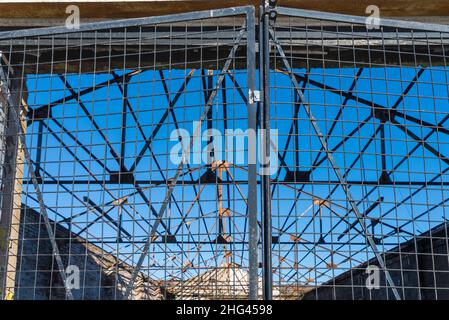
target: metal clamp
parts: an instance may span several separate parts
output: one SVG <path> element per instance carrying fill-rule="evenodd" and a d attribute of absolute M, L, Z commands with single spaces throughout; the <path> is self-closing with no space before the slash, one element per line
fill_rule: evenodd
<path fill-rule="evenodd" d="M 276 8 L 277 4 L 277 0 L 268 0 L 267 2 L 266 0 L 265 12 L 268 16 L 270 21 L 275 21 L 277 17 L 277 12 Z"/>
<path fill-rule="evenodd" d="M 252 104 L 256 102 L 260 102 L 261 100 L 261 91 L 257 90 L 248 89 L 248 99 L 250 104 Z"/>

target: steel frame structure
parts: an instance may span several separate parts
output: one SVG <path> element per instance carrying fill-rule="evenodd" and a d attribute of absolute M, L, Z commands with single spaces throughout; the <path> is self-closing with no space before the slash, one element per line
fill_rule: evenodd
<path fill-rule="evenodd" d="M 437 274 L 446 279 L 449 273 L 437 269 L 437 258 L 447 259 L 448 235 L 444 230 L 445 252 L 424 254 L 433 261 L 431 270 L 407 269 L 403 264 L 403 242 L 416 241 L 411 254 L 418 260 L 417 240 L 435 238 L 419 234 L 446 222 L 448 158 L 445 153 L 448 113 L 444 108 L 449 100 L 446 57 L 449 34 L 448 26 L 380 19 L 379 28 L 369 31 L 365 18 L 279 7 L 267 1 L 256 22 L 254 7 L 242 7 L 147 18 L 85 24 L 78 30 L 53 28 L 0 32 L 2 56 L 2 91 L 17 132 L 8 134 L 19 138 L 24 161 L 10 160 L 15 168 L 26 164 L 21 204 L 10 204 L 10 209 L 37 208 L 43 221 L 55 260 L 50 271 L 58 273 L 65 288 L 64 299 L 86 299 L 86 292 L 75 292 L 67 285 L 65 268 L 76 255 L 70 255 L 72 241 L 81 238 L 116 256 L 114 290 L 121 286 L 112 298 L 137 299 L 136 287 L 143 276 L 158 281 L 158 285 L 181 299 L 210 298 L 258 298 L 262 289 L 264 299 L 300 298 L 329 287 L 338 300 L 337 288 L 350 287 L 353 299 L 361 283 L 338 284 L 336 279 L 346 272 L 365 271 L 365 263 L 378 265 L 382 273 L 381 290 L 386 298 L 407 299 L 409 289 L 417 290 L 417 298 L 422 298 L 424 288 L 444 297 L 449 288 L 437 282 Z M 218 157 L 217 136 L 207 133 L 207 162 L 197 167 L 182 161 L 177 165 L 169 163 L 170 128 L 185 150 L 192 151 L 202 129 L 279 129 L 279 146 L 275 151 L 280 165 L 274 176 L 257 174 L 258 164 L 239 165 Z M 434 279 L 433 288 L 407 283 L 408 271 L 424 278 L 427 271 Z M 5 186 L 18 183 L 19 178 L 2 173 L 2 197 L 18 192 Z M 20 275 L 15 286 L 19 300 L 24 262 L 11 273 Z M 273 143 L 269 133 L 259 137 L 265 153 Z M 68 226 L 68 238 L 58 239 L 56 224 Z M 187 141 L 181 133 L 194 120 L 198 121 Z M 131 268 L 127 280 L 119 279 L 123 263 Z M 400 267 L 392 266 L 388 259 L 391 254 L 399 255 Z M 24 242 L 25 236 L 9 234 L 8 241 Z M 255 152 L 251 145 L 243 150 L 249 159 Z M 15 101 L 10 91 L 15 90 L 22 94 Z M 25 254 L 22 249 L 14 254 L 19 261 Z M 35 284 L 30 297 L 39 298 Z M 105 285 L 99 284 L 94 289 L 100 292 Z M 256 67 L 260 78 L 256 87 Z M 377 298 L 370 290 L 368 298 Z"/>
<path fill-rule="evenodd" d="M 283 152 L 278 154 L 282 168 L 278 171 L 275 181 L 280 177 L 281 169 L 285 170 L 285 179 L 300 184 L 290 211 L 280 222 L 278 237 L 294 226 L 297 230 L 292 236 L 294 241 L 303 238 L 314 225 L 314 218 L 319 217 L 319 231 L 309 231 L 318 237 L 314 248 L 306 248 L 304 256 L 297 265 L 310 254 L 322 261 L 315 264 L 315 275 L 322 276 L 338 267 L 333 257 L 342 255 L 342 263 L 354 260 L 358 253 L 349 249 L 348 256 L 339 252 L 343 247 L 353 245 L 359 233 L 366 245 L 360 252 L 370 248 L 378 265 L 384 273 L 386 294 L 398 299 L 406 298 L 404 275 L 401 265 L 399 279 L 393 280 L 391 273 L 397 271 L 387 266 L 385 252 L 389 246 L 384 240 L 395 235 L 399 237 L 416 236 L 414 222 L 427 214 L 430 226 L 436 225 L 428 213 L 438 208 L 443 210 L 443 218 L 439 222 L 445 224 L 445 187 L 444 175 L 447 170 L 441 167 L 447 160 L 442 147 L 445 143 L 444 138 L 437 139 L 435 147 L 426 141 L 433 133 L 446 135 L 448 131 L 444 126 L 448 114 L 435 124 L 409 114 L 415 110 L 403 103 L 415 86 L 419 86 L 421 77 L 426 70 L 426 66 L 420 66 L 417 57 L 420 53 L 428 58 L 428 70 L 432 75 L 434 65 L 446 65 L 445 46 L 449 28 L 445 26 L 381 19 L 375 31 L 368 31 L 367 18 L 279 7 L 267 9 L 273 20 L 284 17 L 305 19 L 304 24 L 298 27 L 290 22 L 273 22 L 269 29 L 269 40 L 273 50 L 269 69 L 287 76 L 293 88 L 293 110 L 292 121 Z M 389 102 L 389 79 L 387 73 L 381 78 L 386 84 L 386 104 L 375 102 L 373 80 L 369 75 L 371 100 L 354 94 L 365 69 L 380 68 L 396 67 L 400 69 L 401 89 L 394 102 Z M 294 212 L 297 202 L 307 186 L 320 183 L 312 177 L 314 171 L 318 171 L 323 164 L 337 179 L 333 181 L 328 177 L 327 184 L 332 187 L 327 195 L 313 201 L 318 207 L 304 227 L 298 227 L 298 221 L 310 208 L 298 215 Z M 392 175 L 421 148 L 435 157 L 435 164 L 441 169 L 430 181 L 410 179 L 406 181 L 397 181 Z M 425 200 L 428 210 L 402 223 L 396 208 L 403 206 L 420 192 L 431 186 L 435 181 L 444 199 L 435 204 L 428 194 Z M 315 148 L 310 141 L 308 150 L 318 150 L 309 170 L 294 172 L 304 166 L 299 163 L 301 149 L 298 136 L 305 137 L 298 132 L 298 118 L 307 123 L 319 142 Z M 329 146 L 335 129 L 344 125 L 345 108 L 352 102 L 366 106 L 369 112 L 367 118 L 355 120 L 355 128 L 341 135 L 341 140 L 333 147 Z M 368 171 L 361 159 L 376 138 L 380 141 L 380 151 L 373 154 L 380 159 L 373 168 L 378 173 L 377 179 L 356 181 L 347 179 L 352 171 Z M 388 160 L 394 140 L 393 136 L 386 138 L 386 127 L 388 123 L 406 135 L 405 142 L 409 138 L 416 143 L 397 163 Z M 354 70 L 348 90 L 336 88 L 326 78 L 326 67 L 334 63 L 343 66 L 352 65 Z M 393 201 L 394 206 L 382 212 L 384 198 L 379 191 L 385 186 L 401 187 L 409 186 L 410 195 Z M 341 103 L 311 102 L 309 85 L 322 91 L 323 96 L 328 92 L 340 99 Z M 412 54 L 411 68 L 415 74 L 402 86 L 402 69 L 406 62 L 401 60 L 403 54 Z M 340 148 L 358 139 L 360 144 L 353 156 L 343 152 L 343 165 L 336 160 Z M 323 229 L 323 208 L 329 211 L 328 220 L 335 214 L 338 222 L 327 231 Z M 338 188 L 342 191 L 347 212 L 343 216 L 330 207 L 338 204 Z M 373 120 L 379 123 L 361 144 L 359 134 L 363 127 Z M 282 265 L 296 245 L 292 244 L 288 250 L 279 250 L 278 270 L 282 272 Z M 298 33 L 303 37 L 306 48 L 305 53 L 297 53 L 293 48 Z M 410 128 L 410 124 L 431 128 L 422 138 Z M 285 159 L 287 151 L 294 153 L 295 166 L 287 165 Z M 326 111 L 315 110 L 321 108 L 335 107 L 334 118 L 327 117 Z M 372 188 L 361 193 L 355 198 L 352 190 L 359 186 Z M 337 52 L 335 60 L 325 57 L 329 48 Z M 327 270 L 322 273 L 316 272 L 319 263 L 325 263 Z M 378 218 L 367 217 L 377 209 L 381 212 Z M 317 246 L 327 252 L 324 258 L 316 251 Z M 292 278 L 300 271 L 287 271 L 286 276 Z M 338 78 L 341 84 L 343 76 L 330 73 L 329 78 Z M 294 70 L 293 64 L 304 66 L 300 73 Z M 444 234 L 446 251 L 442 258 L 447 257 L 447 230 Z M 347 225 L 341 233 L 336 231 L 341 223 Z M 412 233 L 405 230 L 406 225 L 414 224 Z M 418 90 L 416 97 L 419 110 L 421 97 Z M 320 70 L 314 74 L 312 69 L 317 63 Z M 376 190 L 379 196 L 367 202 Z M 283 91 L 281 87 L 270 91 L 275 96 L 277 91 Z M 277 185 L 274 185 L 270 193 L 274 197 Z M 329 281 L 328 286 L 335 288 L 339 285 Z M 388 216 L 394 212 L 397 216 L 389 221 Z M 300 107 L 304 110 L 305 116 L 299 117 Z M 357 55 L 361 50 L 366 54 L 357 59 Z M 397 250 L 401 260 L 401 247 L 389 250 Z M 379 60 L 374 60 L 376 54 L 384 55 Z M 421 45 L 425 45 L 424 52 L 418 52 Z M 343 57 L 345 51 L 350 51 L 349 57 Z M 274 202 L 281 202 L 283 198 L 279 196 Z M 385 235 L 383 228 L 392 229 Z M 320 117 L 313 116 L 315 112 L 321 112 Z M 293 136 L 295 145 L 289 148 Z M 345 157 L 352 158 L 348 166 Z M 380 231 L 374 231 L 377 226 L 383 226 Z M 435 85 L 431 74 L 430 86 Z M 340 241 L 351 234 L 346 242 Z M 315 47 L 323 51 L 312 52 Z M 401 104 L 405 112 L 398 111 Z M 322 125 L 329 129 L 323 133 Z M 291 216 L 296 218 L 288 225 Z M 359 226 L 355 234 L 350 232 Z M 448 85 L 444 80 L 442 89 Z M 386 57 L 395 53 L 397 57 Z M 353 282 L 348 286 L 357 287 Z M 317 81 L 314 76 L 323 80 Z M 352 221 L 347 220 L 352 215 Z"/>
<path fill-rule="evenodd" d="M 68 223 L 71 229 L 77 227 L 76 236 L 88 234 L 95 224 L 101 224 L 105 221 L 117 230 L 117 246 L 116 255 L 122 255 L 118 246 L 133 246 L 131 256 L 139 255 L 129 280 L 123 291 L 123 298 L 129 298 L 133 290 L 135 280 L 138 276 L 144 263 L 148 263 L 148 252 L 152 244 L 165 247 L 172 246 L 177 247 L 182 256 L 181 263 L 186 255 L 184 266 L 180 266 L 176 272 L 181 273 L 187 272 L 190 265 L 194 267 L 187 254 L 194 252 L 190 248 L 184 249 L 183 246 L 195 245 L 198 257 L 205 263 L 201 251 L 201 241 L 210 245 L 210 251 L 206 253 L 217 263 L 217 255 L 224 255 L 228 261 L 226 246 L 232 246 L 232 240 L 228 244 L 224 220 L 226 216 L 232 217 L 228 210 L 220 212 L 219 227 L 208 221 L 215 221 L 216 217 L 204 218 L 212 213 L 203 213 L 199 199 L 206 185 L 217 185 L 217 179 L 226 176 L 228 197 L 232 183 L 231 167 L 209 163 L 205 167 L 195 168 L 182 160 L 175 170 L 162 167 L 164 153 L 160 154 L 152 149 L 156 136 L 170 116 L 173 122 L 169 123 L 178 132 L 187 121 L 179 122 L 177 119 L 175 105 L 185 92 L 196 71 L 187 57 L 189 53 L 203 50 L 203 47 L 210 50 L 226 48 L 226 56 L 222 57 L 218 54 L 213 59 L 207 60 L 202 57 L 195 63 L 201 65 L 201 74 L 194 80 L 204 87 L 197 92 L 204 93 L 205 110 L 201 110 L 200 116 L 195 119 L 198 123 L 190 140 L 186 142 L 188 150 L 193 148 L 197 134 L 201 129 L 201 123 L 207 123 L 208 129 L 212 123 L 212 107 L 216 98 L 221 93 L 224 112 L 236 102 L 226 102 L 226 98 L 230 91 L 235 91 L 243 100 L 248 119 L 247 128 L 255 129 L 256 121 L 255 102 L 247 99 L 247 93 L 252 94 L 255 88 L 255 38 L 254 7 L 241 7 L 167 16 L 100 23 L 84 25 L 78 30 L 70 32 L 65 28 L 52 28 L 41 30 L 29 30 L 24 33 L 15 31 L 3 33 L 0 38 L 10 40 L 9 65 L 11 69 L 19 68 L 23 73 L 27 66 L 26 59 L 28 39 L 33 38 L 37 39 L 46 38 L 38 44 L 51 40 L 50 52 L 54 53 L 62 49 L 66 55 L 70 54 L 69 50 L 76 50 L 76 43 L 70 42 L 64 37 L 78 36 L 82 37 L 85 32 L 94 32 L 97 36 L 97 30 L 102 30 L 109 34 L 106 44 L 118 45 L 111 40 L 112 32 L 117 33 L 120 40 L 119 45 L 128 45 L 132 41 L 139 46 L 139 50 L 149 42 L 154 43 L 153 55 L 155 63 L 149 66 L 139 60 L 139 70 L 130 71 L 123 65 L 123 74 L 119 75 L 117 70 L 109 70 L 113 78 L 80 91 L 73 88 L 67 78 L 68 71 L 57 75 L 70 95 L 47 104 L 33 106 L 27 103 L 28 127 L 32 127 L 34 123 L 38 123 L 38 137 L 35 161 L 27 157 L 28 169 L 37 197 L 33 199 L 38 202 L 41 216 L 47 217 L 48 206 L 44 204 L 39 184 L 47 185 L 47 179 L 55 183 L 75 199 L 85 204 L 87 210 L 68 216 L 62 216 L 58 213 L 60 223 Z M 44 167 L 42 136 L 49 133 L 63 149 L 69 153 L 69 157 L 88 172 L 91 179 L 83 184 L 97 183 L 114 198 L 110 202 L 99 205 L 87 196 L 82 197 L 77 195 L 65 185 L 81 182 L 79 181 L 62 181 L 53 177 Z M 247 283 L 243 285 L 247 296 L 253 299 L 257 298 L 257 237 L 256 164 L 246 166 L 248 187 L 244 195 L 238 186 L 239 195 L 247 204 L 246 213 L 243 217 L 245 230 L 242 234 L 241 246 L 242 252 L 246 257 L 241 256 L 244 266 L 248 271 Z M 142 73 L 143 68 L 158 75 L 163 95 L 168 103 L 168 107 L 163 113 L 150 135 L 144 132 L 144 126 L 139 124 L 142 120 L 131 103 L 128 94 L 131 78 Z M 121 115 L 121 133 L 120 152 L 117 152 L 104 128 L 100 128 L 96 119 L 81 98 L 90 93 L 116 84 L 122 97 L 123 111 Z M 59 105 L 63 106 L 75 98 L 93 127 L 100 135 L 119 167 L 118 172 L 108 168 L 107 157 L 103 160 L 92 152 L 92 144 L 86 147 L 80 139 L 68 129 L 55 117 L 52 109 Z M 135 125 L 134 129 L 143 137 L 144 144 L 129 167 L 125 164 L 126 156 L 126 135 L 128 115 L 132 115 Z M 139 181 L 132 176 L 138 173 L 138 163 L 148 156 L 148 150 L 162 180 Z M 64 139 L 63 134 L 82 150 L 107 173 L 108 179 L 97 179 L 101 173 L 93 172 L 83 161 Z M 177 185 L 186 183 L 186 188 L 193 189 L 194 199 L 190 202 L 190 207 L 184 215 L 173 191 Z M 121 225 L 126 223 L 121 216 L 126 213 L 139 225 L 144 222 L 151 226 L 146 237 L 138 239 Z M 238 24 L 230 29 L 210 28 L 203 26 L 204 21 L 218 19 L 224 17 L 238 17 Z M 53 255 L 59 260 L 56 268 L 59 272 L 65 285 L 66 277 L 56 241 L 50 222 L 45 218 L 45 222 L 49 236 L 52 241 Z M 232 69 L 238 57 L 246 63 L 246 94 L 238 83 Z M 180 87 L 173 94 L 172 83 L 179 79 L 166 79 L 163 69 L 185 68 L 185 75 Z M 179 213 L 178 225 L 173 233 L 166 223 L 167 209 L 173 202 Z M 144 218 L 133 206 L 141 205 L 138 200 L 131 204 L 128 199 L 137 195 L 147 204 L 154 218 Z M 155 201 L 151 201 L 145 193 L 153 188 L 166 188 L 165 195 L 158 205 L 158 211 L 154 207 Z M 114 191 L 108 190 L 107 184 L 128 185 L 135 191 L 121 197 L 117 196 Z M 190 224 L 202 219 L 206 233 L 206 240 L 201 240 L 204 234 L 198 233 L 195 239 L 189 229 Z M 99 214 L 97 218 L 86 223 L 81 228 L 73 221 L 92 212 Z M 170 60 L 166 66 L 158 67 L 156 55 L 168 54 Z M 178 53 L 183 50 L 185 61 L 172 63 L 171 57 Z M 200 216 L 190 220 L 186 218 L 195 206 Z M 198 27 L 190 34 L 186 22 L 192 23 L 198 21 Z M 157 47 L 155 43 L 165 41 L 170 47 L 170 51 Z M 111 210 L 119 207 L 118 221 L 111 217 Z M 87 39 L 84 45 L 81 40 L 79 47 L 85 49 L 92 45 Z M 219 32 L 231 34 L 231 39 L 223 40 Z M 235 85 L 231 89 L 227 89 L 225 77 Z M 211 70 L 206 72 L 207 63 L 214 65 L 215 73 Z M 95 38 L 94 44 L 95 48 L 105 44 Z M 236 51 L 243 45 L 246 49 L 243 56 Z M 207 229 L 212 227 L 217 229 L 215 241 L 212 237 L 215 235 Z M 167 260 L 169 249 L 165 248 L 160 250 Z M 68 287 L 65 296 L 69 299 L 73 298 L 71 291 Z M 6 83 L 16 76 L 9 74 L 4 77 Z M 107 240 L 97 237 L 97 241 L 107 246 Z M 25 43 L 22 50 L 12 47 L 21 43 Z M 55 45 L 62 35 L 63 46 Z M 182 229 L 187 229 L 190 239 L 186 238 Z M 196 269 L 202 271 L 208 267 L 204 264 Z M 137 34 L 126 30 L 137 27 Z M 193 177 L 196 172 L 201 173 L 197 180 Z M 56 130 L 49 125 L 50 120 L 56 126 Z M 127 56 L 126 51 L 122 56 L 125 63 Z M 79 57 L 80 67 L 85 58 Z M 40 67 L 39 59 L 33 66 Z M 94 64 L 100 59 L 94 56 Z M 158 230 L 160 225 L 166 234 Z M 151 185 L 141 188 L 142 183 Z M 28 198 L 34 198 L 26 191 Z M 128 258 L 119 257 L 125 262 Z M 232 117 L 223 120 L 232 121 Z M 20 138 L 26 133 L 19 133 Z M 237 232 L 232 237 L 238 238 Z M 184 238 L 178 241 L 175 237 Z M 244 250 L 245 245 L 250 248 Z M 27 145 L 24 139 L 23 146 Z M 225 269 L 232 268 L 226 265 Z M 173 178 L 168 178 L 169 173 Z M 171 48 L 177 45 L 177 49 Z"/>

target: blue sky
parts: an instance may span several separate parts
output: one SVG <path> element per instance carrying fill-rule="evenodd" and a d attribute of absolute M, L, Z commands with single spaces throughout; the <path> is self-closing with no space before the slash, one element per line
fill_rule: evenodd
<path fill-rule="evenodd" d="M 355 219 L 342 188 L 337 186 L 330 199 L 326 198 L 336 185 L 322 184 L 307 184 L 299 195 L 298 202 L 292 205 L 302 185 L 296 184 L 294 189 L 279 184 L 274 191 L 272 204 L 274 236 L 284 227 L 290 227 L 281 234 L 280 241 L 289 242 L 292 235 L 299 235 L 305 244 L 274 244 L 275 281 L 322 282 L 374 256 L 364 243 L 364 238 L 354 228 L 339 240 L 337 239 Z M 165 279 L 172 277 L 188 278 L 205 270 L 199 267 L 220 265 L 224 255 L 213 256 L 212 251 L 222 251 L 223 245 L 204 245 L 199 249 L 188 241 L 192 240 L 209 241 L 218 235 L 216 187 L 212 185 L 205 187 L 201 194 L 201 210 L 197 203 L 189 209 L 195 193 L 191 185 L 177 186 L 173 194 L 183 216 L 190 210 L 186 223 L 177 231 L 178 244 L 153 245 L 144 267 L 150 276 Z M 385 239 L 379 246 L 380 250 L 388 250 L 411 237 L 441 223 L 447 215 L 447 204 L 432 208 L 449 197 L 447 189 L 440 186 L 429 186 L 415 194 L 400 207 L 394 206 L 417 191 L 420 186 L 381 186 L 367 195 L 373 187 L 354 185 L 349 189 L 356 202 L 367 196 L 358 207 L 362 213 L 382 196 L 384 201 L 368 215 L 383 221 L 373 228 L 377 236 L 389 234 L 393 229 L 389 226 L 399 226 L 409 221 L 402 232 Z M 398 106 L 398 111 L 433 124 L 440 122 L 448 113 L 447 68 L 433 67 L 426 69 L 413 87 Z M 353 92 L 355 96 L 391 108 L 420 68 L 403 67 L 399 68 L 364 68 Z M 129 100 L 147 138 L 167 108 L 167 102 L 158 72 L 149 70 L 133 76 L 128 86 Z M 73 99 L 53 108 L 53 116 L 113 172 L 119 168 L 104 140 Z M 115 84 L 84 95 L 81 99 L 116 151 L 120 152 L 122 117 L 122 94 Z M 271 76 L 271 127 L 279 130 L 279 147 L 283 151 L 294 113 L 294 94 L 289 76 L 273 72 Z M 93 179 L 50 133 L 45 133 L 43 139 L 42 167 L 45 171 L 62 180 Z M 448 166 L 421 146 L 391 175 L 393 181 L 430 181 Z M 345 98 L 308 84 L 304 95 L 322 132 L 327 133 Z M 191 131 L 193 121 L 199 119 L 205 103 L 201 85 L 201 70 L 197 70 L 174 109 L 180 127 Z M 47 184 L 42 189 L 50 218 L 57 221 L 86 211 L 86 205 L 60 186 Z M 29 92 L 28 103 L 33 109 L 70 94 L 56 75 L 29 75 L 27 84 Z M 226 227 L 235 241 L 246 241 L 246 204 L 240 193 L 247 194 L 247 187 L 243 184 L 223 189 L 223 203 L 232 210 Z M 154 217 L 140 195 L 128 197 L 127 213 L 123 213 L 123 227 L 132 234 L 134 242 L 144 240 Z M 357 133 L 332 154 L 342 173 L 349 168 L 379 126 L 379 120 L 372 118 Z M 381 173 L 380 140 L 378 133 L 346 176 L 346 180 L 377 181 Z M 309 170 L 322 147 L 303 108 L 298 112 L 299 170 Z M 350 99 L 346 105 L 328 141 L 330 148 L 336 145 L 364 119 L 372 113 L 371 107 Z M 418 142 L 388 122 L 385 126 L 387 170 L 393 168 Z M 136 191 L 132 184 L 108 185 L 108 193 L 96 184 L 80 185 L 68 184 L 67 188 L 82 200 L 84 196 L 101 205 Z M 173 120 L 171 116 L 150 145 L 166 178 L 172 177 L 177 166 L 169 161 L 170 148 L 176 143 L 166 139 L 175 128 Z M 348 90 L 359 70 L 354 68 L 315 69 L 310 73 L 310 79 L 341 90 Z M 230 128 L 247 129 L 246 105 L 226 76 L 227 123 Z M 45 121 L 99 180 L 108 179 L 108 173 L 99 165 L 50 119 Z M 397 121 L 420 138 L 430 134 L 426 142 L 447 156 L 448 136 L 403 119 L 396 116 Z M 125 166 L 130 167 L 145 141 L 129 112 L 127 118 Z M 145 180 L 162 180 L 156 164 L 147 150 L 135 171 L 135 178 Z M 90 240 L 97 238 L 112 242 L 117 240 L 117 230 L 103 219 L 81 235 Z M 68 82 L 77 92 L 112 78 L 108 74 L 67 75 Z M 106 251 L 120 250 L 120 258 L 128 258 L 131 264 L 137 260 L 139 244 L 99 243 Z M 171 70 L 164 73 L 172 100 L 190 70 Z M 326 159 L 311 175 L 311 181 L 336 181 L 337 177 Z M 221 89 L 213 105 L 214 128 L 224 132 L 223 113 L 223 93 Z M 143 190 L 157 212 L 165 195 L 165 186 Z M 174 232 L 180 221 L 180 213 L 173 200 L 163 222 Z M 243 266 L 248 265 L 246 247 L 234 243 L 231 260 Z M 97 218 L 97 213 L 90 212 L 74 220 L 72 227 L 75 232 Z M 316 198 L 325 199 L 328 205 L 321 210 L 323 234 L 328 233 L 323 244 L 312 245 L 320 239 L 319 206 L 313 203 Z M 28 130 L 28 145 L 35 160 L 38 124 L 34 123 Z M 293 138 L 284 161 L 291 166 L 295 165 Z M 234 77 L 247 93 L 245 70 L 239 70 Z M 235 180 L 247 180 L 246 171 L 236 168 L 230 168 Z M 108 214 L 118 221 L 120 211 L 114 206 Z M 37 208 L 37 203 L 24 195 L 22 202 Z M 23 189 L 35 198 L 32 184 Z M 191 262 L 193 266 L 183 273 L 180 267 Z M 335 271 L 325 266 L 332 262 L 339 266 Z M 196 170 L 192 174 L 196 180 L 204 170 Z M 300 264 L 298 274 L 293 271 L 295 262 Z M 304 75 L 305 69 L 295 69 L 296 74 Z M 446 174 L 435 182 L 447 181 Z M 180 180 L 190 181 L 188 174 Z M 338 218 L 346 215 L 347 223 Z M 297 253 L 289 250 L 296 245 Z M 119 75 L 131 70 L 121 70 Z M 102 210 L 111 209 L 106 204 Z M 422 214 L 416 222 L 412 220 Z"/>

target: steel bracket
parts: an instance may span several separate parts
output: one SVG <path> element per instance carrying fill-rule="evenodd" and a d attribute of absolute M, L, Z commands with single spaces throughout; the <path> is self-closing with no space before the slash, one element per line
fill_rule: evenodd
<path fill-rule="evenodd" d="M 256 102 L 260 102 L 262 101 L 261 96 L 261 91 L 259 90 L 255 90 L 249 89 L 248 91 L 249 103 L 251 104 Z"/>

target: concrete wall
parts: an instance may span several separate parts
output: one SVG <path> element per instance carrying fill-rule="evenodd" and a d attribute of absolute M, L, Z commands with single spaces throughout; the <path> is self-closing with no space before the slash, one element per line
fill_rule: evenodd
<path fill-rule="evenodd" d="M 402 299 L 421 299 L 425 300 L 442 299 L 449 299 L 449 269 L 448 240 L 449 224 L 445 223 L 391 250 L 385 254 L 385 262 Z M 367 290 L 366 283 L 368 275 L 365 271 L 368 265 L 380 266 L 375 258 L 370 261 L 340 275 L 319 287 L 305 294 L 304 300 L 329 300 L 333 299 L 350 300 L 364 300 L 368 299 L 379 300 L 394 299 L 393 293 L 386 285 L 384 273 L 381 271 L 380 289 Z"/>
<path fill-rule="evenodd" d="M 72 290 L 75 299 L 92 300 L 102 299 L 107 300 L 123 299 L 123 295 L 126 285 L 129 281 L 132 270 L 130 266 L 119 261 L 112 255 L 72 233 L 62 226 L 53 224 L 55 235 L 64 265 L 76 265 L 80 269 L 81 289 Z M 55 270 L 56 264 L 52 256 L 52 248 L 46 231 L 44 222 L 40 218 L 39 213 L 29 208 L 22 208 L 22 222 L 20 230 L 19 252 L 17 268 L 16 285 L 14 299 L 28 299 L 51 300 L 65 299 L 65 290 L 58 271 Z M 133 294 L 135 299 L 143 299 L 150 300 L 163 298 L 164 289 L 159 286 L 157 282 L 140 275 L 135 282 Z"/>

